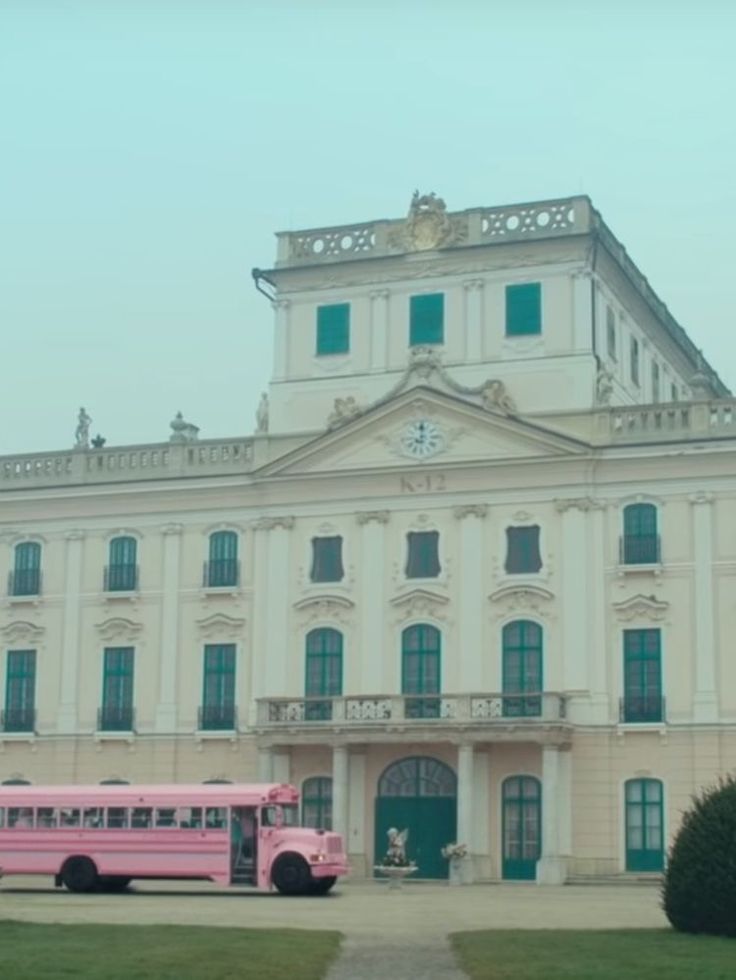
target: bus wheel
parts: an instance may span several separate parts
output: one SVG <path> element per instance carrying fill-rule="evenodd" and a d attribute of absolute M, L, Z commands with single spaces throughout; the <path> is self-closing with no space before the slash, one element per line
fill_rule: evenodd
<path fill-rule="evenodd" d="M 310 893 L 314 895 L 326 895 L 334 885 L 337 879 L 333 876 L 313 880 L 310 885 Z"/>
<path fill-rule="evenodd" d="M 308 894 L 310 887 L 311 875 L 306 861 L 300 856 L 295 854 L 287 854 L 282 856 L 275 862 L 272 873 L 272 881 L 280 893 L 288 895 Z"/>
<path fill-rule="evenodd" d="M 90 892 L 96 887 L 98 877 L 96 866 L 92 860 L 86 857 L 81 856 L 69 858 L 65 863 L 61 872 L 62 881 L 69 890 L 75 892 Z"/>
<path fill-rule="evenodd" d="M 130 883 L 131 878 L 123 876 L 100 876 L 98 880 L 98 886 L 101 891 L 110 892 L 117 892 L 125 890 Z"/>

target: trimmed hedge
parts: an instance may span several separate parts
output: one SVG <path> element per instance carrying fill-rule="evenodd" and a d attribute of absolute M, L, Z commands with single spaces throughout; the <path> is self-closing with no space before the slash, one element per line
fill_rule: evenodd
<path fill-rule="evenodd" d="M 672 848 L 663 886 L 663 908 L 672 926 L 679 931 L 736 937 L 736 779 L 729 776 L 696 797 L 690 810 L 686 812 Z"/>

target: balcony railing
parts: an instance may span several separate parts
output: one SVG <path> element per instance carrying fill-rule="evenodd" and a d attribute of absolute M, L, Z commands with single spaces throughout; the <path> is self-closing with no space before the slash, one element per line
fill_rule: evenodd
<path fill-rule="evenodd" d="M 131 732 L 135 730 L 135 714 L 133 706 L 104 706 L 98 710 L 97 721 L 97 730 L 101 732 L 115 732 L 120 731 Z"/>
<path fill-rule="evenodd" d="M 36 711 L 34 707 L 17 707 L 15 708 L 7 708 L 0 713 L 0 731 L 7 733 L 35 733 Z"/>
<path fill-rule="evenodd" d="M 620 565 L 652 565 L 661 563 L 661 542 L 658 534 L 638 536 L 621 536 L 619 544 Z"/>
<path fill-rule="evenodd" d="M 666 703 L 665 698 L 659 695 L 648 695 L 627 695 L 619 699 L 619 722 L 624 723 L 661 723 L 666 721 Z"/>
<path fill-rule="evenodd" d="M 518 723 L 524 725 L 532 725 L 539 722 L 564 722 L 566 715 L 564 695 L 557 693 L 530 692 L 522 694 L 484 694 L 344 696 L 329 698 L 259 698 L 257 712 L 258 724 L 265 727 L 314 726 L 337 723 L 341 725 L 370 726 L 386 722 L 431 723 L 452 722 L 477 725 Z"/>
<path fill-rule="evenodd" d="M 205 588 L 238 587 L 240 579 L 240 562 L 236 559 L 216 559 L 204 563 L 203 576 L 203 584 Z"/>
<path fill-rule="evenodd" d="M 198 713 L 198 731 L 234 731 L 237 727 L 237 712 L 235 706 L 229 705 L 214 704 L 200 706 Z"/>
<path fill-rule="evenodd" d="M 28 569 L 17 569 L 9 572 L 8 593 L 11 596 L 35 596 L 40 595 L 41 589 L 41 571 L 38 567 Z"/>
<path fill-rule="evenodd" d="M 104 582 L 103 586 L 105 592 L 132 592 L 138 590 L 139 576 L 139 569 L 137 565 L 133 564 L 119 564 L 106 566 L 104 570 Z"/>

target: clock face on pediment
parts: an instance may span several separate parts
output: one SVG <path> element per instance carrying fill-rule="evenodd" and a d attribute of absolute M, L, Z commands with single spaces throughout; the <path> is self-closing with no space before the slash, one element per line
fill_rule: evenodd
<path fill-rule="evenodd" d="M 409 423 L 404 429 L 400 436 L 400 444 L 404 454 L 416 459 L 426 459 L 438 453 L 444 448 L 445 442 L 443 432 L 436 423 L 426 419 L 416 419 Z"/>

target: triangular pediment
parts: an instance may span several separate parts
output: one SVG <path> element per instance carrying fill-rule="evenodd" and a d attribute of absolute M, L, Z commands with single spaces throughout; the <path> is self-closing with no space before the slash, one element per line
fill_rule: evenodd
<path fill-rule="evenodd" d="M 487 410 L 454 396 L 422 388 L 416 388 L 312 440 L 260 468 L 256 476 L 282 476 L 345 472 L 376 469 L 439 466 L 467 463 L 516 461 L 575 456 L 585 453 L 588 447 L 580 441 L 552 431 L 517 416 Z"/>

